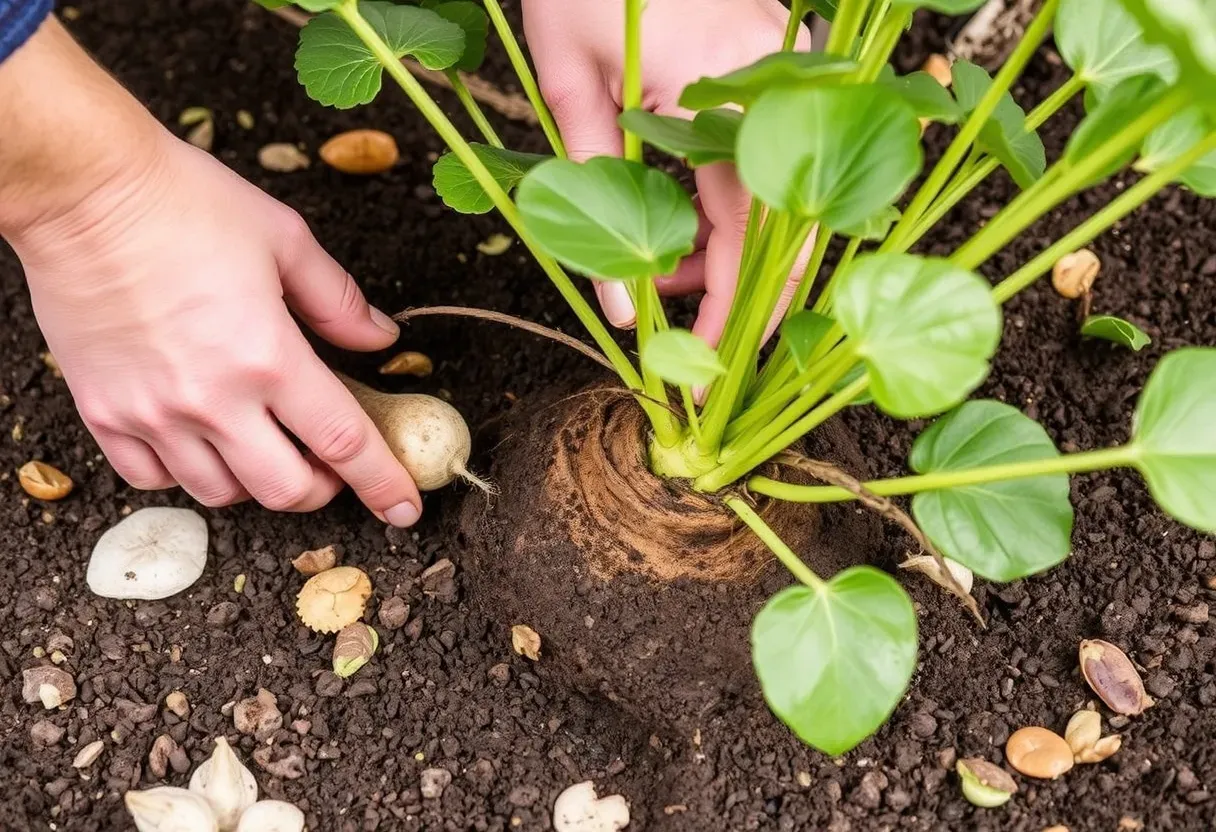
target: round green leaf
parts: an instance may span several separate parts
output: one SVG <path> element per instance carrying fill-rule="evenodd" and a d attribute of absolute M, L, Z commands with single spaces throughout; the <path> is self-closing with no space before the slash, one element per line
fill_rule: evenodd
<path fill-rule="evenodd" d="M 653 277 L 672 273 L 682 257 L 692 252 L 699 219 L 690 197 L 670 175 L 638 163 L 611 157 L 596 157 L 582 164 L 555 158 L 533 167 L 517 188 L 517 203 L 525 224 L 543 250 L 577 271 L 602 279 L 632 279 Z"/>
<path fill-rule="evenodd" d="M 464 164 L 454 153 L 448 152 L 439 158 L 433 168 L 433 187 L 447 206 L 461 213 L 472 214 L 488 213 L 494 207 L 491 199 Z M 474 152 L 502 188 L 509 192 L 515 188 L 532 167 L 553 157 L 543 155 L 517 152 L 477 143 L 470 143 Z"/>
<path fill-rule="evenodd" d="M 715 350 L 701 338 L 686 330 L 673 328 L 654 333 L 648 339 L 640 355 L 642 365 L 665 381 L 676 385 L 706 386 L 727 371 Z"/>
<path fill-rule="evenodd" d="M 749 189 L 768 206 L 814 219 L 833 229 L 856 226 L 893 204 L 920 170 L 922 162 L 919 122 L 910 106 L 891 90 L 878 85 L 851 85 L 810 89 L 775 89 L 760 97 L 745 116 L 738 138 L 737 161 L 740 176 Z"/>
<path fill-rule="evenodd" d="M 1200 98 L 1210 103 L 1216 102 L 1216 4 L 1208 0 L 1120 0 L 1143 28 L 1145 41 L 1165 47 L 1172 55 L 1178 66 L 1178 80 Z"/>
<path fill-rule="evenodd" d="M 735 110 L 715 109 L 698 112 L 692 120 L 655 114 L 642 110 L 633 109 L 622 113 L 618 120 L 621 127 L 640 136 L 643 141 L 670 154 L 685 159 L 693 167 L 724 161 L 733 161 L 735 154 L 735 144 L 742 114 Z"/>
<path fill-rule="evenodd" d="M 950 93 L 948 89 L 944 87 L 929 73 L 921 71 L 898 77 L 890 65 L 886 65 L 879 79 L 879 83 L 894 90 L 911 106 L 918 117 L 941 123 L 955 124 L 964 118 L 963 110 Z"/>
<path fill-rule="evenodd" d="M 1158 128 L 1147 138 L 1142 151 L 1142 156 L 1135 166 L 1137 170 L 1144 172 L 1156 170 L 1189 150 L 1212 131 L 1211 120 L 1198 108 L 1192 107 L 1183 111 Z M 1216 150 L 1203 157 L 1178 177 L 1178 181 L 1200 195 L 1206 197 L 1216 197 Z"/>
<path fill-rule="evenodd" d="M 961 563 L 987 579 L 1005 582 L 1022 578 L 1058 564 L 1069 554 L 1073 520 L 1067 474 L 1057 474 L 917 493 L 912 501 L 912 511 L 920 527 L 943 554 Z M 1045 459 L 1060 455 L 1043 428 L 1015 408 L 995 400 L 969 401 L 931 425 L 914 443 L 910 459 L 912 469 L 922 474 L 973 469 L 986 466 Z"/>
<path fill-rule="evenodd" d="M 833 306 L 839 323 L 854 344 L 869 373 L 874 400 L 883 411 L 900 418 L 917 418 L 940 413 L 960 403 L 988 375 L 989 363 L 1000 339 L 1001 315 L 988 283 L 980 276 L 942 260 L 903 254 L 887 254 L 859 257 L 842 278 Z"/>
<path fill-rule="evenodd" d="M 820 590 L 795 585 L 772 596 L 754 620 L 751 639 L 754 665 L 770 709 L 804 742 L 833 757 L 851 749 L 882 726 L 901 699 L 915 667 L 917 650 L 917 620 L 910 598 L 892 577 L 871 567 L 861 566 L 840 572 Z"/>
<path fill-rule="evenodd" d="M 844 228 L 838 229 L 838 233 L 851 238 L 859 238 L 863 240 L 880 241 L 887 237 L 893 224 L 899 221 L 902 215 L 900 211 L 893 206 L 889 206 L 860 224 Z"/>
<path fill-rule="evenodd" d="M 1133 426 L 1132 461 L 1144 477 L 1155 500 L 1168 514 L 1191 527 L 1207 532 L 1216 532 L 1216 419 L 1216 348 L 1183 348 L 1170 353 L 1157 364 L 1139 399 Z"/>
<path fill-rule="evenodd" d="M 1169 85 L 1177 78 L 1177 66 L 1168 49 L 1147 43 L 1140 25 L 1119 0 L 1061 0 L 1055 24 L 1055 40 L 1062 57 L 1078 78 L 1101 98 L 1124 79 L 1147 74 L 1154 74 Z"/>
<path fill-rule="evenodd" d="M 803 310 L 786 319 L 781 326 L 781 337 L 786 343 L 797 368 L 800 372 L 806 369 L 810 358 L 814 350 L 835 324 L 833 319 L 811 310 Z"/>
<path fill-rule="evenodd" d="M 1082 336 L 1098 338 L 1116 343 L 1138 352 L 1145 346 L 1151 343 L 1151 338 L 1142 330 L 1133 324 L 1118 317 L 1098 315 L 1086 318 L 1081 327 Z"/>
<path fill-rule="evenodd" d="M 984 126 L 977 141 L 977 147 L 998 159 L 1019 186 L 1025 188 L 1034 183 L 1046 170 L 1046 154 L 1041 140 L 1035 132 L 1027 129 L 1024 110 L 1015 102 L 1010 93 L 1006 92 L 1001 97 L 993 115 Z M 966 114 L 972 113 L 992 83 L 992 79 L 984 69 L 968 61 L 956 61 L 952 66 L 952 87 L 959 105 Z"/>
<path fill-rule="evenodd" d="M 420 6 L 434 11 L 442 17 L 460 26 L 464 33 L 464 46 L 462 54 L 458 61 L 452 65 L 451 69 L 473 72 L 479 68 L 485 57 L 489 25 L 488 16 L 480 5 L 470 0 L 423 0 Z"/>
<path fill-rule="evenodd" d="M 1140 75 L 1122 80 L 1102 98 L 1076 129 L 1067 143 L 1064 155 L 1065 162 L 1075 165 L 1095 153 L 1102 145 L 1115 136 L 1138 115 L 1156 104 L 1166 91 L 1165 83 L 1157 75 Z M 1125 167 L 1137 155 L 1134 147 L 1094 178 L 1094 184 L 1105 179 Z"/>
<path fill-rule="evenodd" d="M 827 84 L 836 84 L 859 67 L 850 59 L 817 52 L 781 52 L 769 55 L 750 65 L 719 77 L 704 77 L 685 88 L 679 100 L 679 106 L 692 110 L 709 109 L 732 103 L 748 106 L 766 91 L 781 87 L 803 88 Z"/>

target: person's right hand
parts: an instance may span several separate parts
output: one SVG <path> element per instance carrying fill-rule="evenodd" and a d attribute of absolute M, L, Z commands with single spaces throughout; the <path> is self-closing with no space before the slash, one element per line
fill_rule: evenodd
<path fill-rule="evenodd" d="M 37 221 L 8 234 L 26 270 L 37 318 L 86 423 L 117 472 L 137 489 L 162 489 L 178 484 L 204 505 L 223 506 L 252 497 L 271 510 L 308 511 L 324 505 L 348 482 L 368 507 L 395 526 L 409 526 L 419 518 L 421 502 L 415 485 L 346 388 L 313 352 L 290 312 L 335 345 L 354 350 L 378 350 L 393 344 L 399 330 L 387 316 L 369 306 L 352 278 L 318 245 L 303 219 L 202 152 L 156 128 L 148 145 L 128 148 L 129 165 L 62 210 L 43 210 Z M 305 456 L 293 444 L 288 431 L 313 451 Z"/>

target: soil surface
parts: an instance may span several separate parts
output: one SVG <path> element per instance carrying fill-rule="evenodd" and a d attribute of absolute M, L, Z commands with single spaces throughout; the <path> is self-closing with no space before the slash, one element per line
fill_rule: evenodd
<path fill-rule="evenodd" d="M 510 650 L 510 635 L 471 607 L 461 551 L 445 522 L 467 496 L 456 488 L 431 497 L 417 530 L 388 532 L 346 495 L 312 516 L 278 516 L 251 506 L 204 512 L 213 536 L 208 570 L 190 591 L 162 602 L 118 603 L 89 596 L 83 571 L 93 541 L 131 507 L 191 504 L 180 492 L 145 494 L 126 487 L 108 467 L 74 413 L 67 387 L 47 368 L 18 262 L 0 253 L 0 548 L 6 568 L 0 576 L 0 827 L 15 830 L 119 830 L 129 828 L 120 795 L 129 787 L 155 785 L 147 753 L 162 733 L 181 746 L 164 781 L 175 785 L 224 732 L 247 760 L 259 744 L 270 772 L 254 764 L 263 792 L 298 804 L 315 830 L 493 830 L 550 828 L 550 806 L 562 788 L 586 778 L 630 800 L 636 830 L 1039 830 L 1056 823 L 1076 830 L 1201 830 L 1215 823 L 1216 633 L 1208 617 L 1216 544 L 1167 520 L 1130 472 L 1075 478 L 1075 555 L 1042 578 L 975 591 L 990 627 L 980 632 L 962 610 L 921 579 L 903 576 L 920 608 L 922 658 L 907 697 L 886 728 L 839 761 L 801 747 L 758 702 L 709 712 L 690 735 L 659 735 L 604 701 L 563 688 Z M 208 106 L 217 112 L 217 156 L 305 214 L 326 247 L 362 281 L 371 300 L 385 310 L 438 302 L 497 308 L 577 332 L 573 318 L 517 246 L 499 257 L 477 253 L 476 244 L 504 228 L 494 217 L 462 218 L 443 210 L 429 186 L 429 160 L 441 147 L 400 96 L 387 91 L 375 106 L 346 113 L 323 109 L 306 99 L 292 76 L 293 29 L 248 4 L 199 0 L 88 0 L 69 26 L 168 125 L 188 106 Z M 1129 317 L 1155 339 L 1140 355 L 1077 338 L 1074 307 L 1039 285 L 1008 305 L 1004 344 L 983 394 L 1011 402 L 1040 420 L 1063 449 L 1102 447 L 1125 438 L 1136 393 L 1159 355 L 1176 345 L 1216 343 L 1216 206 L 1172 191 L 1095 245 L 1105 264 L 1094 310 Z M 1001 761 L 1004 739 L 1018 726 L 1038 723 L 1059 730 L 1088 694 L 1076 671 L 1077 643 L 1088 636 L 1113 640 L 1142 665 L 1156 707 L 1122 726 L 1125 746 L 1112 759 L 1045 784 L 1019 777 L 1020 793 L 1002 810 L 975 810 L 960 797 L 949 763 L 959 754 Z M 393 381 L 391 387 L 445 394 L 477 425 L 597 374 L 576 354 L 499 327 L 429 319 L 406 330 L 401 346 L 428 352 L 437 370 L 425 383 Z M 330 644 L 294 621 L 293 599 L 303 581 L 288 561 L 303 549 L 342 545 L 345 562 L 365 568 L 376 586 L 371 615 L 393 596 L 411 606 L 405 624 L 381 627 L 382 651 L 368 666 L 344 683 L 328 672 Z M 399 168 L 370 180 L 344 177 L 320 164 L 298 174 L 272 175 L 257 168 L 256 150 L 270 141 L 300 141 L 310 153 L 337 131 L 368 125 L 391 131 L 404 149 Z M 857 409 L 847 415 L 875 475 L 897 474 L 918 428 Z M 49 713 L 21 701 L 21 672 L 53 643 L 80 690 L 67 709 Z M 1062 209 L 987 266 L 993 278 L 1008 272 L 1127 184 L 1118 180 Z M 945 253 L 1010 198 L 1013 188 L 999 176 L 950 218 L 931 246 Z M 78 489 L 52 506 L 26 500 L 12 472 L 33 457 L 67 470 Z M 230 703 L 255 695 L 261 687 L 276 695 L 284 726 L 261 743 L 234 730 Z M 1060 83 L 1064 71 L 1048 55 L 1034 63 L 1018 99 L 1032 105 Z M 910 544 L 890 528 L 865 558 L 889 569 Z M 419 779 L 427 768 L 445 768 L 452 778 L 440 798 L 422 798 Z M 1080 104 L 1046 131 L 1049 153 L 1058 154 Z M 71 766 L 78 749 L 98 738 L 105 743 L 100 759 L 80 772 Z M 372 379 L 379 357 L 333 356 L 346 369 Z M 185 721 L 165 712 L 163 697 L 179 688 L 193 706 Z M 537 134 L 501 123 L 511 145 L 537 151 Z M 922 32 L 904 58 L 913 67 L 935 42 Z M 447 558 L 455 571 L 421 580 L 422 570 Z M 250 131 L 236 124 L 242 108 L 256 117 Z"/>

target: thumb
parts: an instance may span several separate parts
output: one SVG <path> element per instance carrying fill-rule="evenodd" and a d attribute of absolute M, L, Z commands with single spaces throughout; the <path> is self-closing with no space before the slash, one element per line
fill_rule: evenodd
<path fill-rule="evenodd" d="M 280 277 L 285 302 L 312 330 L 331 343 L 341 348 L 362 351 L 373 351 L 389 347 L 399 336 L 399 327 L 388 315 L 369 305 L 352 277 L 323 250 L 300 219 L 303 230 L 283 235 L 278 258 Z"/>

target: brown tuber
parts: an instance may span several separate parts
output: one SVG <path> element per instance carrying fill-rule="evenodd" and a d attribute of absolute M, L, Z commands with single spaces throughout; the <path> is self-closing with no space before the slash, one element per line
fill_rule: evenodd
<path fill-rule="evenodd" d="M 18 472 L 19 483 L 28 495 L 40 500 L 51 501 L 62 499 L 72 491 L 73 481 L 65 474 L 54 467 L 40 461 L 31 461 L 22 466 Z"/>
<path fill-rule="evenodd" d="M 367 575 L 356 567 L 340 566 L 320 573 L 309 579 L 299 593 L 297 600 L 297 613 L 304 624 L 314 631 L 322 633 L 333 633 L 359 620 L 363 615 L 366 603 L 372 592 L 372 585 Z"/>
<path fill-rule="evenodd" d="M 399 150 L 394 137 L 382 131 L 371 129 L 357 129 L 342 133 L 326 141 L 319 150 L 322 160 L 332 167 L 344 173 L 368 175 L 382 173 L 392 168 L 399 159 Z"/>
<path fill-rule="evenodd" d="M 1089 293 L 1099 273 L 1101 265 L 1097 255 L 1087 249 L 1082 249 L 1062 257 L 1053 265 L 1052 276 L 1052 285 L 1061 296 L 1070 299 L 1076 299 Z"/>
<path fill-rule="evenodd" d="M 1113 644 L 1100 640 L 1084 640 L 1080 643 L 1079 660 L 1081 671 L 1087 683 L 1109 708 L 1117 713 L 1128 716 L 1138 715 L 1155 703 L 1145 692 L 1143 681 L 1127 656 Z"/>

